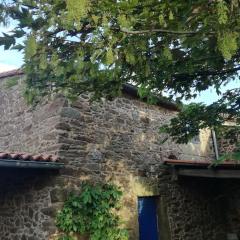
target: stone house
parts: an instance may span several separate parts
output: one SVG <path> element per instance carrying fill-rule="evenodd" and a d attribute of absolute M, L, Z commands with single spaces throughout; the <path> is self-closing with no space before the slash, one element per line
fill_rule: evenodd
<path fill-rule="evenodd" d="M 78 191 L 83 180 L 113 182 L 121 187 L 123 191 L 123 208 L 120 213 L 130 233 L 130 240 L 145 239 L 138 235 L 148 220 L 146 216 L 140 219 L 139 204 L 143 201 L 154 199 L 157 221 L 157 239 L 166 240 L 217 240 L 238 239 L 240 235 L 240 192 L 239 181 L 230 177 L 226 179 L 218 178 L 218 170 L 209 173 L 207 166 L 215 157 L 215 151 L 210 130 L 202 131 L 200 136 L 187 145 L 178 145 L 171 141 L 160 142 L 166 137 L 158 131 L 160 125 L 169 121 L 177 113 L 177 108 L 174 104 L 161 101 L 156 105 L 149 105 L 138 98 L 134 87 L 126 85 L 123 89 L 123 95 L 113 101 L 104 101 L 100 103 L 90 103 L 87 95 L 81 95 L 78 100 L 72 103 L 62 96 L 57 96 L 51 100 L 46 100 L 34 107 L 26 104 L 22 96 L 23 81 L 24 77 L 21 71 L 10 71 L 0 75 L 0 204 L 0 240 L 40 240 L 53 239 L 57 232 L 55 224 L 55 216 L 69 193 Z M 235 171 L 232 165 L 223 166 L 223 171 Z M 207 174 L 204 178 L 198 177 L 203 170 Z M 156 240 L 151 237 L 144 240 Z M 179 174 L 188 176 L 175 176 Z M 168 165 L 172 171 L 168 171 Z"/>

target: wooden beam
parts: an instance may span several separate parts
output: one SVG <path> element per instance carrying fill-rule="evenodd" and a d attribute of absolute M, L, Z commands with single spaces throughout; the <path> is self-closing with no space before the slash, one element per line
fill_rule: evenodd
<path fill-rule="evenodd" d="M 216 169 L 198 169 L 182 168 L 178 168 L 173 172 L 174 176 L 177 172 L 177 175 L 184 176 L 200 177 L 211 178 L 223 178 L 236 179 L 240 179 L 240 170 L 234 170 Z"/>

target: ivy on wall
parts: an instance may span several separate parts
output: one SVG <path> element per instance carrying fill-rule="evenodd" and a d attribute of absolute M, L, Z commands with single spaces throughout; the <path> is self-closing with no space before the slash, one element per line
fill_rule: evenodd
<path fill-rule="evenodd" d="M 80 195 L 71 194 L 64 204 L 62 210 L 58 213 L 57 218 L 57 227 L 63 232 L 62 236 L 57 239 L 60 240 L 75 240 L 74 235 L 77 234 L 87 236 L 89 240 L 128 240 L 128 234 L 127 230 L 121 227 L 120 219 L 116 212 L 120 207 L 120 203 L 119 203 L 122 193 L 115 185 L 107 184 L 99 184 L 93 185 L 88 183 L 84 183 Z"/>

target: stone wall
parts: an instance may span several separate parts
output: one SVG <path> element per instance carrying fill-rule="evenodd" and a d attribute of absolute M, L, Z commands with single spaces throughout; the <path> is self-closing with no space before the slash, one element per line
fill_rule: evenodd
<path fill-rule="evenodd" d="M 67 107 L 62 108 L 61 115 L 61 123 L 57 127 L 61 131 L 61 137 L 59 143 L 62 144 L 60 155 L 68 160 L 68 165 L 75 168 L 84 165 L 95 164 L 102 169 L 95 169 L 102 173 L 106 171 L 108 175 L 113 169 L 108 169 L 113 161 L 124 166 L 131 172 L 141 171 L 153 171 L 166 159 L 170 157 L 178 159 L 194 160 L 198 160 L 214 159 L 214 155 L 211 136 L 209 131 L 202 131 L 201 136 L 187 145 L 178 145 L 170 141 L 160 144 L 167 137 L 163 134 L 159 134 L 159 127 L 169 121 L 176 113 L 160 107 L 149 105 L 136 99 L 126 96 L 119 98 L 114 101 L 104 101 L 101 103 L 89 103 L 88 96 L 82 96 L 79 100 L 73 103 L 69 103 Z"/>
<path fill-rule="evenodd" d="M 61 98 L 58 98 L 53 101 L 46 101 L 34 107 L 27 104 L 22 96 L 24 87 L 23 83 L 24 77 L 20 77 L 17 83 L 11 87 L 8 87 L 8 82 L 14 81 L 15 76 L 10 78 L 2 79 L 1 78 L 0 85 L 0 151 L 16 151 L 34 153 L 56 153 L 58 148 L 57 144 L 58 142 L 58 135 L 55 130 L 55 126 L 58 122 L 60 118 L 59 113 L 65 101 Z"/>
<path fill-rule="evenodd" d="M 57 233 L 54 220 L 56 212 L 62 205 L 69 192 L 80 192 L 80 186 L 83 180 L 113 182 L 119 185 L 124 192 L 123 203 L 123 208 L 120 213 L 130 232 L 131 240 L 138 240 L 137 196 L 159 196 L 159 210 L 164 222 L 169 228 L 169 234 L 165 234 L 165 240 L 223 240 L 228 230 L 224 227 L 223 220 L 228 218 L 222 213 L 222 198 L 217 198 L 221 193 L 221 188 L 216 188 L 220 183 L 211 183 L 188 179 L 178 182 L 172 182 L 170 177 L 162 166 L 163 160 L 169 158 L 199 160 L 214 159 L 211 137 L 208 131 L 203 131 L 198 139 L 187 145 L 177 145 L 170 141 L 160 142 L 167 137 L 158 132 L 159 127 L 170 120 L 176 113 L 158 106 L 152 106 L 126 95 L 113 101 L 104 101 L 100 103 L 90 103 L 88 95 L 82 95 L 75 103 L 70 103 L 60 96 L 51 101 L 46 101 L 33 108 L 26 105 L 21 95 L 21 84 L 6 89 L 6 80 L 1 82 L 0 99 L 0 150 L 25 151 L 33 153 L 57 153 L 66 167 L 58 173 L 54 172 L 33 172 L 29 169 L 23 170 L 8 169 L 8 175 L 0 177 L 0 199 L 1 203 L 0 214 L 0 235 L 3 240 L 17 239 L 26 240 L 39 240 L 54 239 Z M 232 220 L 232 228 L 236 224 Z"/>
<path fill-rule="evenodd" d="M 234 126 L 234 123 L 230 124 L 232 125 L 226 125 L 222 128 L 220 133 L 218 134 L 221 136 L 217 136 L 217 140 L 218 148 L 220 156 L 228 154 L 230 154 L 230 155 L 235 152 L 239 152 L 240 150 L 240 145 L 239 147 L 240 141 L 240 135 L 239 126 Z"/>
<path fill-rule="evenodd" d="M 171 239 L 184 240 L 202 240 L 206 239 L 217 240 L 226 240 L 226 234 L 228 231 L 225 225 L 226 223 L 226 216 L 223 208 L 226 204 L 222 198 L 218 198 L 222 193 L 220 188 L 221 182 L 213 180 L 197 178 L 193 179 L 189 178 L 183 178 L 176 182 L 168 185 L 160 184 L 160 191 L 163 192 L 162 196 L 163 200 L 167 206 L 167 210 L 171 232 Z"/>
<path fill-rule="evenodd" d="M 1 178 L 0 181 L 0 236 L 1 240 L 25 240 L 48 239 L 49 233 L 51 233 L 51 225 L 49 226 L 50 217 L 45 211 L 51 202 L 50 194 L 51 190 L 49 183 L 54 176 L 54 172 L 50 174 L 46 172 L 34 170 L 12 169 L 0 169 Z"/>
<path fill-rule="evenodd" d="M 61 144 L 59 155 L 66 164 L 67 168 L 65 173 L 77 176 L 85 176 L 86 179 L 97 179 L 105 181 L 113 181 L 123 188 L 124 194 L 123 205 L 125 206 L 122 212 L 124 220 L 132 226 L 130 230 L 132 239 L 138 239 L 137 196 L 145 196 L 160 195 L 158 175 L 159 175 L 163 161 L 169 158 L 199 160 L 213 159 L 214 155 L 211 145 L 211 139 L 208 131 L 203 132 L 198 139 L 188 145 L 178 145 L 169 140 L 162 144 L 161 143 L 167 136 L 159 134 L 159 127 L 163 124 L 167 123 L 176 113 L 157 106 L 152 106 L 133 98 L 129 96 L 124 96 L 111 102 L 107 101 L 100 103 L 89 103 L 88 95 L 79 97 L 79 100 L 63 108 L 61 114 L 61 123 L 56 127 L 61 131 L 59 143 Z"/>

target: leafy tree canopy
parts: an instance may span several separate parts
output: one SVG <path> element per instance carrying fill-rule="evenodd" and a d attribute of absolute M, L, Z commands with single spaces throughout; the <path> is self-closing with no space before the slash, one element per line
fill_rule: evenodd
<path fill-rule="evenodd" d="M 0 40 L 0 44 L 5 46 L 5 49 L 17 49 L 25 52 L 25 61 L 24 68 L 27 75 L 27 86 L 26 95 L 31 99 L 36 96 L 40 96 L 54 92 L 63 92 L 66 96 L 73 97 L 85 91 L 93 92 L 96 99 L 103 96 L 110 98 L 120 94 L 123 83 L 130 82 L 134 83 L 139 87 L 140 95 L 147 96 L 153 93 L 161 96 L 164 92 L 168 92 L 169 99 L 178 96 L 177 100 L 194 98 L 200 92 L 213 86 L 218 93 L 221 87 L 234 78 L 238 77 L 240 68 L 240 0 L 234 0 L 147 0 L 0 0 L 0 22 L 6 24 L 14 19 L 15 27 L 11 33 L 4 33 Z M 193 104 L 188 107 L 184 107 L 179 117 L 172 120 L 172 128 L 166 129 L 178 142 L 187 142 L 193 135 L 197 134 L 199 128 L 216 126 L 223 122 L 223 116 L 234 117 L 239 122 L 240 88 L 226 91 L 219 101 L 209 106 Z M 25 41 L 19 44 L 21 38 Z"/>

